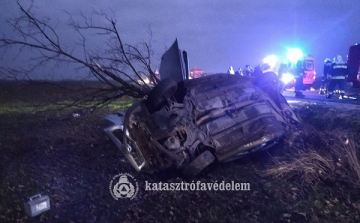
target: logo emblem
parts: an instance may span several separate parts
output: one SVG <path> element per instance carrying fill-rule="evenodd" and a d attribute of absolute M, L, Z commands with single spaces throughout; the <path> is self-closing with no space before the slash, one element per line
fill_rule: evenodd
<path fill-rule="evenodd" d="M 124 198 L 127 198 L 131 200 L 137 195 L 139 189 L 138 187 L 138 183 L 135 178 L 131 175 L 127 173 L 121 173 L 119 174 L 114 176 L 111 181 L 109 186 L 110 192 L 113 198 L 116 200 Z"/>

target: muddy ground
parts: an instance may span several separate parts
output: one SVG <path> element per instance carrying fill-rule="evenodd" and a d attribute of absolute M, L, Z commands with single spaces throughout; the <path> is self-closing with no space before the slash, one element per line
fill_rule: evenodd
<path fill-rule="evenodd" d="M 336 136 L 340 134 L 346 135 L 353 143 L 355 151 L 359 150 L 358 140 L 360 129 L 359 112 L 349 109 L 339 115 L 339 109 L 309 104 L 293 105 L 296 113 L 302 118 L 307 130 L 296 129 L 298 136 L 294 136 L 290 129 L 288 134 L 289 138 L 269 150 L 257 153 L 229 163 L 213 166 L 194 179 L 182 179 L 174 172 L 152 174 L 136 172 L 124 159 L 122 155 L 104 133 L 103 129 L 107 124 L 101 118 L 112 110 L 129 106 L 129 100 L 118 100 L 113 107 L 103 108 L 91 114 L 81 109 L 69 109 L 59 110 L 53 105 L 55 101 L 70 100 L 73 94 L 45 86 L 13 85 L 1 82 L 0 90 L 0 222 L 360 222 L 360 198 L 355 169 L 335 160 L 333 168 L 325 169 L 325 174 L 310 165 L 312 173 L 320 173 L 312 178 L 304 172 L 294 170 L 286 174 L 266 174 L 266 171 L 283 163 L 297 163 L 296 158 L 310 151 L 308 148 L 321 151 L 331 148 L 332 140 L 340 140 Z M 145 181 L 167 183 L 200 181 L 205 183 L 229 181 L 251 184 L 250 191 L 145 191 Z M 116 200 L 110 194 L 109 185 L 112 178 L 119 173 L 130 173 L 139 183 L 139 192 L 133 200 L 124 199 Z M 34 218 L 26 216 L 23 206 L 29 197 L 39 193 L 50 196 L 52 209 Z"/>

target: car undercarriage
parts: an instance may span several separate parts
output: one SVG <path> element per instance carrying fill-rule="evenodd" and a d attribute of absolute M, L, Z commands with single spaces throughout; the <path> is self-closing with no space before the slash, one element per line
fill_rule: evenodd
<path fill-rule="evenodd" d="M 300 122 L 280 93 L 276 89 L 270 94 L 254 84 L 254 79 L 247 77 L 225 74 L 216 74 L 200 78 L 176 82 L 170 78 L 166 78 L 153 88 L 148 97 L 135 103 L 124 113 L 117 115 L 113 125 L 105 130 L 110 137 L 138 172 L 144 168 L 151 170 L 161 170 L 174 167 L 180 170 L 187 176 L 195 176 L 212 163 L 224 162 L 236 159 L 250 153 L 266 149 L 276 144 L 283 137 L 288 126 Z"/>

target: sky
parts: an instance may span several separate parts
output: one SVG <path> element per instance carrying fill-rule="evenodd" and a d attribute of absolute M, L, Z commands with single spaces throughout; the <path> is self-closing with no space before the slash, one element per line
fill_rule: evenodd
<path fill-rule="evenodd" d="M 278 0 L 274 1 L 262 0 L 179 0 L 175 1 L 151 0 L 68 0 L 56 1 L 34 0 L 34 11 L 36 15 L 50 17 L 49 23 L 53 24 L 65 44 L 70 47 L 77 39 L 74 32 L 66 25 L 69 17 L 65 12 L 79 19 L 80 11 L 90 16 L 93 9 L 104 11 L 111 17 L 116 19 L 118 30 L 126 43 L 135 44 L 139 42 L 150 40 L 148 29 L 152 31 L 153 48 L 157 61 L 177 37 L 180 49 L 187 50 L 190 68 L 197 67 L 208 72 L 226 72 L 229 67 L 242 68 L 247 64 L 254 66 L 260 63 L 264 57 L 270 54 L 275 54 L 284 59 L 288 48 L 296 47 L 300 48 L 306 53 L 315 57 L 317 72 L 321 74 L 324 58 L 333 58 L 340 53 L 345 59 L 350 45 L 360 42 L 360 7 L 359 0 Z M 19 11 L 15 0 L 0 0 L 0 20 L 16 16 Z M 16 65 L 15 59 L 1 52 L 0 63 L 5 64 Z M 13 35 L 5 22 L 0 22 L 0 35 Z M 100 46 L 105 40 L 96 40 L 92 44 Z M 29 1 L 20 0 L 21 5 L 28 5 Z M 96 21 L 100 24 L 106 21 L 100 19 Z M 31 52 L 26 52 L 24 57 L 31 55 Z M 46 69 L 38 73 L 46 73 Z"/>

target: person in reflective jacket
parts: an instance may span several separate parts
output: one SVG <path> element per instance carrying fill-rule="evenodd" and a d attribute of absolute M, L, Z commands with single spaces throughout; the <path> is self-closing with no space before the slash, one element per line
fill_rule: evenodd
<path fill-rule="evenodd" d="M 227 72 L 228 74 L 235 75 L 235 72 L 232 66 L 230 66 Z"/>
<path fill-rule="evenodd" d="M 333 91 L 335 90 L 336 85 L 338 85 L 340 93 L 340 99 L 344 99 L 343 98 L 345 94 L 345 81 L 346 77 L 348 74 L 348 70 L 347 65 L 342 59 L 341 55 L 337 55 L 329 70 L 327 77 L 329 80 L 326 97 L 330 99 L 333 95 Z"/>
<path fill-rule="evenodd" d="M 304 94 L 302 92 L 304 87 L 303 83 L 304 73 L 303 60 L 299 60 L 296 64 L 295 73 L 295 87 L 294 85 L 295 91 L 295 97 L 304 97 Z"/>
<path fill-rule="evenodd" d="M 319 92 L 319 94 L 326 94 L 326 91 L 329 80 L 328 81 L 328 76 L 332 63 L 332 61 L 328 58 L 327 57 L 324 61 L 323 74 L 322 78 L 322 82 Z"/>

